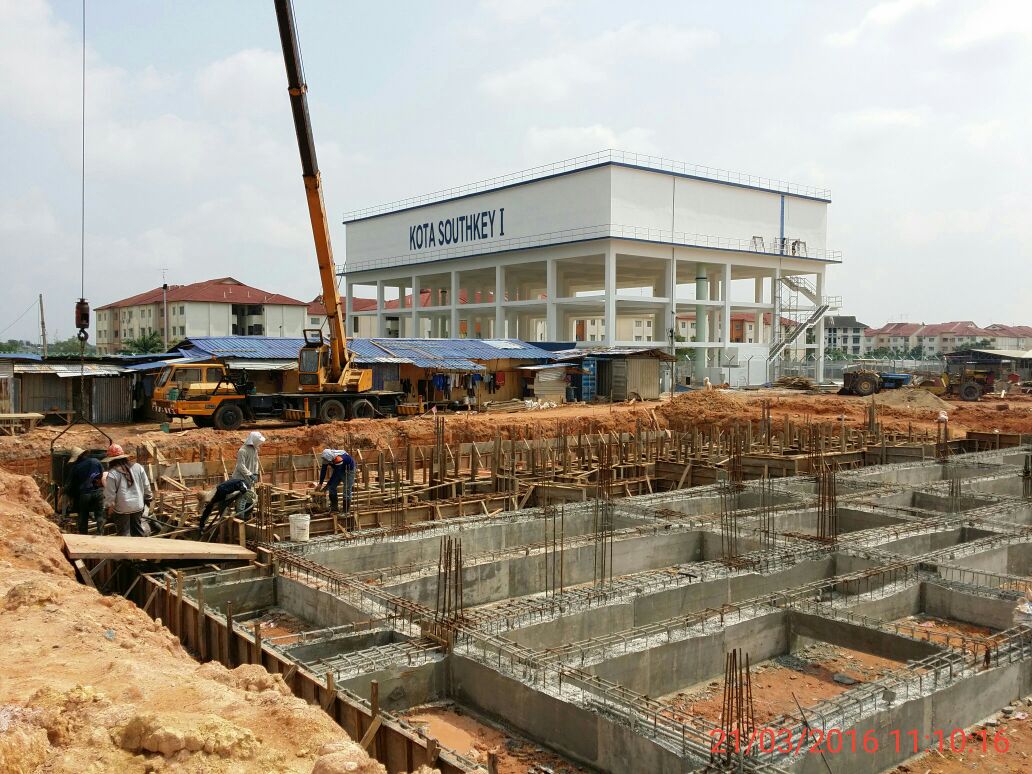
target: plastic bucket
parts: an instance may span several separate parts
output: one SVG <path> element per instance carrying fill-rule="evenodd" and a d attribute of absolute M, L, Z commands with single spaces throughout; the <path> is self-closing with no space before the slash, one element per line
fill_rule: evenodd
<path fill-rule="evenodd" d="M 289 516 L 290 534 L 290 538 L 292 542 L 309 542 L 310 518 L 310 514 L 293 514 Z"/>

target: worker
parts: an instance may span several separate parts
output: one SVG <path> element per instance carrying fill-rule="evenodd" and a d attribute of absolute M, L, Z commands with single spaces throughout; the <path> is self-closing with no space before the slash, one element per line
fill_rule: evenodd
<path fill-rule="evenodd" d="M 260 474 L 259 449 L 266 440 L 265 436 L 257 431 L 251 431 L 238 451 L 236 465 L 229 480 L 243 481 L 247 486 L 247 491 L 236 499 L 236 514 L 242 517 L 247 508 L 248 503 L 253 501 L 254 497 L 253 487 L 258 481 Z"/>
<path fill-rule="evenodd" d="M 103 534 L 105 524 L 104 491 L 104 471 L 101 462 L 94 457 L 87 455 L 81 447 L 71 447 L 63 491 L 77 515 L 77 530 L 79 534 L 87 534 L 91 516 L 97 525 L 97 534 Z"/>
<path fill-rule="evenodd" d="M 356 468 L 354 459 L 344 450 L 324 449 L 321 454 L 322 464 L 317 490 L 329 490 L 331 510 L 335 512 L 338 511 L 338 486 L 343 480 L 344 486 L 344 512 L 348 513 L 350 509 Z M 330 473 L 328 481 L 324 484 L 328 472 Z"/>
<path fill-rule="evenodd" d="M 142 465 L 131 461 L 120 445 L 112 444 L 108 449 L 105 461 L 109 466 L 104 488 L 104 505 L 107 513 L 115 518 L 119 535 L 141 537 L 147 534 L 144 524 L 144 515 L 152 499 L 152 493 L 149 479 Z"/>
<path fill-rule="evenodd" d="M 234 497 L 241 496 L 251 489 L 247 482 L 237 479 L 230 479 L 219 484 L 213 489 L 198 493 L 198 503 L 204 505 L 199 521 L 199 531 L 203 533 L 208 519 L 214 509 L 218 507 L 218 513 L 220 520 Z"/>

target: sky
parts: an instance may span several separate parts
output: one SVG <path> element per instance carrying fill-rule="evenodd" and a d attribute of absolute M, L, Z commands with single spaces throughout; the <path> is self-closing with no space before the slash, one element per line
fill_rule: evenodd
<path fill-rule="evenodd" d="M 1032 198 L 1032 4 L 1021 0 L 928 0 L 751 2 L 532 0 L 370 3 L 294 0 L 315 135 L 338 264 L 344 261 L 342 213 L 611 147 L 832 189 L 827 248 L 843 252 L 843 263 L 828 270 L 828 293 L 843 296 L 843 311 L 872 326 L 897 320 L 1032 324 L 1032 241 L 1024 231 Z M 85 294 L 94 307 L 153 287 L 225 276 L 308 301 L 317 294 L 318 280 L 272 2 L 252 0 L 154 2 L 86 0 Z M 81 292 L 80 233 L 82 5 L 64 0 L 0 0 L 0 338 L 39 338 L 34 301 L 43 292 L 50 339 L 72 336 L 74 304 Z"/>

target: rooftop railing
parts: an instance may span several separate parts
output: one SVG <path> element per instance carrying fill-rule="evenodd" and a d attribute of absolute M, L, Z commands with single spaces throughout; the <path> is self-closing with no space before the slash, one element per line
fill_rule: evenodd
<path fill-rule="evenodd" d="M 347 222 L 400 210 L 429 204 L 453 198 L 608 163 L 623 164 L 778 192 L 826 200 L 830 200 L 831 192 L 828 188 L 801 185 L 774 178 L 759 176 L 703 165 L 692 164 L 653 155 L 608 149 L 519 171 L 392 202 L 348 212 L 343 215 L 343 222 Z"/>

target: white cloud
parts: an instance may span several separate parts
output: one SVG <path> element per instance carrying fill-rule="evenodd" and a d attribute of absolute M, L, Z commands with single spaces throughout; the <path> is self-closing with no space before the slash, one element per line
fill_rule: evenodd
<path fill-rule="evenodd" d="M 862 19 L 859 24 L 843 32 L 830 33 L 825 36 L 825 43 L 830 46 L 843 47 L 854 45 L 864 33 L 875 27 L 890 28 L 917 11 L 933 7 L 937 4 L 938 0 L 885 0 L 869 9 Z"/>
<path fill-rule="evenodd" d="M 570 96 L 577 88 L 605 81 L 624 66 L 636 60 L 647 60 L 682 64 L 700 50 L 717 45 L 720 39 L 715 31 L 672 25 L 646 25 L 639 22 L 631 22 L 617 28 L 606 31 L 595 37 L 572 43 L 563 42 L 555 47 L 560 51 L 520 62 L 511 67 L 486 74 L 481 80 L 481 87 L 488 95 L 501 99 L 537 100 L 555 102 Z"/>
<path fill-rule="evenodd" d="M 971 12 L 962 17 L 955 25 L 953 31 L 943 38 L 943 45 L 946 49 L 958 51 L 966 50 L 976 46 L 1012 37 L 1032 38 L 1032 5 L 1026 0 L 982 0 L 964 7 Z"/>
<path fill-rule="evenodd" d="M 833 118 L 834 125 L 846 130 L 877 131 L 888 129 L 906 129 L 919 128 L 925 124 L 924 111 L 919 109 L 868 108 L 849 112 L 836 114 Z"/>
<path fill-rule="evenodd" d="M 246 49 L 209 64 L 197 74 L 196 82 L 200 95 L 217 109 L 228 115 L 258 116 L 287 109 L 287 84 L 282 55 L 262 49 Z"/>
<path fill-rule="evenodd" d="M 656 153 L 657 151 L 652 141 L 654 131 L 640 127 L 632 127 L 620 133 L 606 126 L 596 124 L 582 127 L 570 126 L 547 128 L 531 127 L 527 132 L 524 145 L 525 155 L 530 163 L 541 163 L 590 153 L 605 149 L 623 149 L 644 153 Z"/>
<path fill-rule="evenodd" d="M 1001 120 L 990 120 L 984 122 L 969 124 L 961 127 L 961 133 L 969 145 L 978 150 L 984 150 L 1000 141 L 1007 133 L 1007 126 Z"/>

